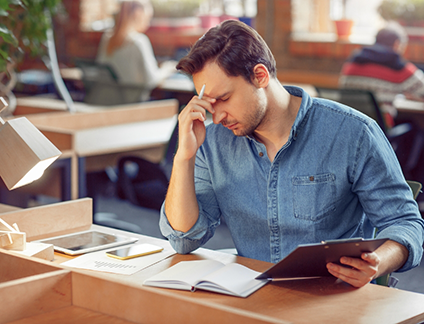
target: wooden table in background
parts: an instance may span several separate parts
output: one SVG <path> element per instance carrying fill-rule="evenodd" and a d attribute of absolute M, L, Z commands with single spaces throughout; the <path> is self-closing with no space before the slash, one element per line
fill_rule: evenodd
<path fill-rule="evenodd" d="M 408 121 L 408 120 L 412 121 L 416 124 L 424 131 L 424 102 L 409 100 L 400 98 L 394 100 L 394 105 L 397 110 L 398 114 L 398 119 Z"/>

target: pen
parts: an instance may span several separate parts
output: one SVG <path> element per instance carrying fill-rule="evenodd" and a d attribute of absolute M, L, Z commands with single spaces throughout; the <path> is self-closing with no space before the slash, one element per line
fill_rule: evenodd
<path fill-rule="evenodd" d="M 202 98 L 204 94 L 206 84 L 205 83 L 202 87 L 198 97 L 199 99 L 203 99 Z"/>

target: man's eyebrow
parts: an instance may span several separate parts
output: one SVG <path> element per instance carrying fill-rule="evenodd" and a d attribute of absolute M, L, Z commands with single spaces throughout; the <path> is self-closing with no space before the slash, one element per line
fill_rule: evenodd
<path fill-rule="evenodd" d="M 229 91 L 216 97 L 213 99 L 219 100 L 223 98 L 229 94 L 230 92 Z"/>

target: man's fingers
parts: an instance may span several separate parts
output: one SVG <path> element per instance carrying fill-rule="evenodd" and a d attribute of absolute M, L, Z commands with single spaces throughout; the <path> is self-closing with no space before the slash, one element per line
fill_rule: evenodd
<path fill-rule="evenodd" d="M 340 259 L 340 263 L 360 270 L 363 270 L 374 267 L 377 267 L 380 261 L 376 253 L 364 253 L 361 255 L 361 259 L 355 258 L 343 257 Z"/>
<path fill-rule="evenodd" d="M 358 276 L 358 271 L 354 269 L 347 269 L 346 273 L 344 273 L 334 270 L 337 269 L 334 264 L 328 264 L 327 267 L 329 273 L 336 277 L 353 286 L 358 288 L 363 286 L 369 282 L 369 281 L 365 280 L 361 280 Z"/>
<path fill-rule="evenodd" d="M 199 120 L 203 122 L 206 120 L 206 117 L 204 113 L 197 111 L 191 111 L 190 116 L 191 114 L 191 120 Z"/>
<path fill-rule="evenodd" d="M 342 257 L 340 260 L 341 265 L 330 263 L 327 264 L 327 268 L 330 274 L 350 284 L 355 287 L 362 287 L 373 279 L 376 275 L 378 271 L 379 257 L 374 253 L 363 253 L 361 256 L 362 259 L 346 257 Z"/>

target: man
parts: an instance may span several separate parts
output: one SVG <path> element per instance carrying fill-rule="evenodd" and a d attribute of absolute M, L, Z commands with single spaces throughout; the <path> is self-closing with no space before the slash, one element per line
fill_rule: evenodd
<path fill-rule="evenodd" d="M 207 32 L 176 67 L 192 76 L 198 93 L 204 84 L 206 89 L 202 98 L 195 96 L 179 115 L 179 147 L 174 159 L 174 165 L 166 200 L 162 207 L 160 224 L 162 232 L 169 240 L 178 253 L 190 253 L 212 237 L 221 217 L 226 221 L 239 255 L 276 263 L 293 250 L 298 244 L 353 237 L 373 237 L 373 226 L 379 229 L 378 237 L 391 238 L 375 252 L 362 255 L 362 259 L 341 258 L 344 267 L 328 263 L 330 273 L 358 288 L 374 278 L 398 269 L 407 270 L 419 264 L 423 253 L 424 225 L 415 202 L 390 145 L 374 121 L 348 107 L 324 99 L 313 99 L 300 88 L 281 86 L 276 77 L 275 60 L 263 39 L 251 28 L 237 21 L 227 21 Z M 206 112 L 212 113 L 214 125 L 205 126 Z"/>
<path fill-rule="evenodd" d="M 405 60 L 402 56 L 406 48 L 408 41 L 408 37 L 404 29 L 398 24 L 392 22 L 378 32 L 376 38 L 374 45 L 365 47 L 354 53 L 350 59 L 343 65 L 339 81 L 339 85 L 343 88 L 362 89 L 373 91 L 381 105 L 382 110 L 387 113 L 388 119 L 386 119 L 389 126 L 394 124 L 393 120 L 396 116 L 396 110 L 393 106 L 393 101 L 398 94 L 402 94 L 411 99 L 420 100 L 424 100 L 424 73 L 413 64 Z"/>

